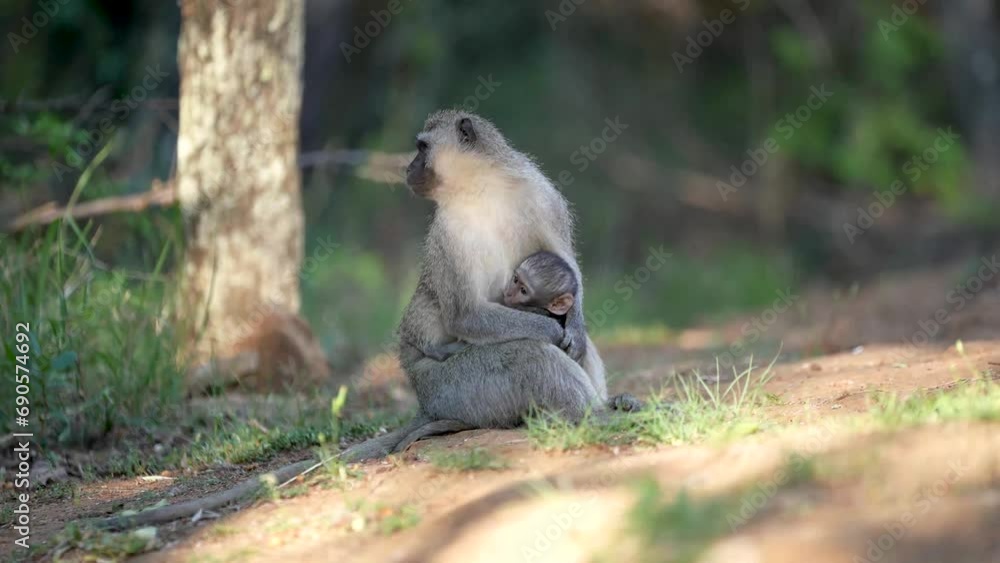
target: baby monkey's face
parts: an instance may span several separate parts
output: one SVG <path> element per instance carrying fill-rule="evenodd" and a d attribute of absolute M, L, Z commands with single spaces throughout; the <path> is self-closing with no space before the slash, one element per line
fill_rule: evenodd
<path fill-rule="evenodd" d="M 558 288 L 552 288 L 553 283 L 548 283 L 544 276 L 537 276 L 534 271 L 523 266 L 519 266 L 515 271 L 504 290 L 504 304 L 509 307 L 528 307 L 548 310 L 552 315 L 559 316 L 565 315 L 573 305 L 574 299 L 573 295 Z"/>
<path fill-rule="evenodd" d="M 524 306 L 543 307 L 547 304 L 537 302 L 530 274 L 522 268 L 518 267 L 504 289 L 504 304 L 509 307 L 516 306 Z"/>

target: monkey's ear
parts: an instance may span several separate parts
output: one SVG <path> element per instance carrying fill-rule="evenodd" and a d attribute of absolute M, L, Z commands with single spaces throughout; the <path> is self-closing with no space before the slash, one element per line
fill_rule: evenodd
<path fill-rule="evenodd" d="M 477 139 L 477 135 L 470 118 L 466 117 L 459 120 L 458 127 L 459 137 L 462 142 L 470 144 L 475 143 Z"/>
<path fill-rule="evenodd" d="M 550 313 L 557 316 L 561 316 L 567 314 L 574 304 L 574 297 L 567 292 L 556 297 L 552 300 L 547 308 Z"/>

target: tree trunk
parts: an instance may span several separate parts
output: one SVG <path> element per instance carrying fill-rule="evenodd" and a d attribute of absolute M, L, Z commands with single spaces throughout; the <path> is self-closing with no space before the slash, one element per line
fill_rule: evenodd
<path fill-rule="evenodd" d="M 182 276 L 180 307 L 193 363 L 202 367 L 191 372 L 201 379 L 209 375 L 236 376 L 250 388 L 273 389 L 292 383 L 314 382 L 330 375 L 326 359 L 315 338 L 298 315 L 300 303 L 298 275 L 304 254 L 304 224 L 297 159 L 303 52 L 304 0 L 241 0 L 235 4 L 210 0 L 183 0 L 179 49 L 180 89 L 180 123 L 176 179 L 179 200 L 186 223 L 187 251 Z"/>

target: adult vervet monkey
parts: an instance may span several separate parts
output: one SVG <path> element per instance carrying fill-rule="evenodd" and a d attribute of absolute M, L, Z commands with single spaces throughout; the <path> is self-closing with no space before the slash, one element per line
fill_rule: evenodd
<path fill-rule="evenodd" d="M 607 399 L 604 366 L 584 327 L 582 283 L 565 321 L 565 329 L 554 319 L 505 307 L 502 303 L 503 291 L 512 272 L 528 256 L 542 250 L 554 253 L 570 264 L 577 279 L 582 279 L 573 248 L 573 224 L 567 201 L 530 158 L 514 149 L 492 123 L 474 114 L 452 110 L 431 114 L 417 138 L 417 154 L 407 170 L 407 183 L 414 193 L 438 204 L 427 238 L 422 276 L 400 326 L 402 365 L 416 391 L 423 413 L 436 420 L 455 419 L 477 427 L 508 427 L 518 425 L 533 405 L 576 420 L 588 409 L 598 407 Z M 440 363 L 425 357 L 413 343 L 441 345 L 457 339 L 474 345 Z"/>
<path fill-rule="evenodd" d="M 512 271 L 527 257 L 539 251 L 553 252 L 568 263 L 577 279 L 582 281 L 573 246 L 573 222 L 567 201 L 528 156 L 514 149 L 492 123 L 474 114 L 454 109 L 431 114 L 417 138 L 417 154 L 407 169 L 407 184 L 416 195 L 430 199 L 438 205 L 425 242 L 425 254 L 420 280 L 399 327 L 401 364 L 416 392 L 422 413 L 405 427 L 348 449 L 343 458 L 354 461 L 398 451 L 423 436 L 472 428 L 502 428 L 518 426 L 534 407 L 577 421 L 590 409 L 600 409 L 605 405 L 622 410 L 635 410 L 641 404 L 627 393 L 608 400 L 603 363 L 584 326 L 582 283 L 565 318 L 565 329 L 556 319 L 503 306 L 502 295 Z M 471 344 L 442 362 L 428 357 L 421 351 L 457 341 Z"/>

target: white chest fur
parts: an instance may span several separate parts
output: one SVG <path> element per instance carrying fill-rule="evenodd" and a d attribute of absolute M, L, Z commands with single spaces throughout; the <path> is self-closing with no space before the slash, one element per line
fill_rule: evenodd
<path fill-rule="evenodd" d="M 513 193 L 514 189 L 504 189 L 496 192 L 480 192 L 476 198 L 464 198 L 460 201 L 451 202 L 440 209 L 442 225 L 452 235 L 449 239 L 457 242 L 456 254 L 463 263 L 459 266 L 468 275 L 472 285 L 483 299 L 494 301 L 499 300 L 506 282 L 518 264 L 527 256 L 545 247 L 546 236 L 545 225 L 532 210 L 537 209 L 530 200 L 530 194 Z"/>
<path fill-rule="evenodd" d="M 552 199 L 560 196 L 531 176 L 520 178 L 513 177 L 473 153 L 443 149 L 435 155 L 440 181 L 435 198 L 438 203 L 437 219 L 450 236 L 446 237 L 455 247 L 455 257 L 462 263 L 458 265 L 468 278 L 475 292 L 483 299 L 496 302 L 500 300 L 504 286 L 518 264 L 529 255 L 543 249 L 571 255 L 571 242 L 559 236 L 557 226 L 571 220 L 560 210 L 565 207 L 552 205 Z"/>
<path fill-rule="evenodd" d="M 444 219 L 444 225 L 451 233 L 460 248 L 458 254 L 464 263 L 460 267 L 464 269 L 477 292 L 484 300 L 498 301 L 507 280 L 513 273 L 516 266 L 528 255 L 540 249 L 542 241 L 537 232 L 538 225 L 525 221 L 525 212 L 504 201 L 483 201 L 482 205 L 457 207 L 449 210 Z M 515 198 L 506 198 L 510 202 Z"/>

